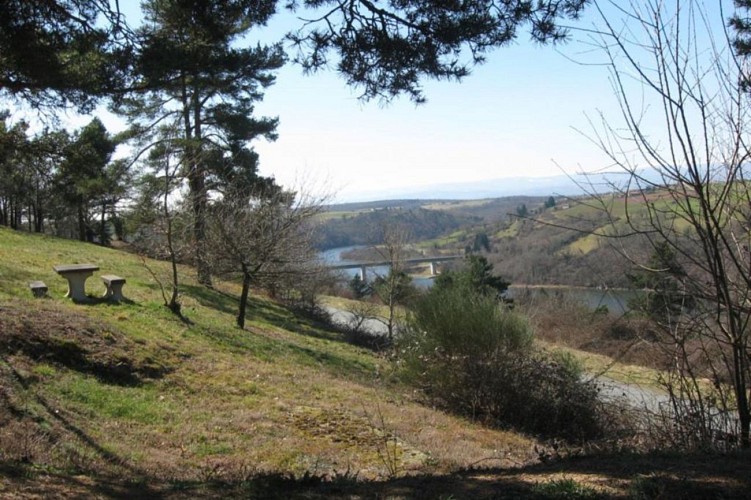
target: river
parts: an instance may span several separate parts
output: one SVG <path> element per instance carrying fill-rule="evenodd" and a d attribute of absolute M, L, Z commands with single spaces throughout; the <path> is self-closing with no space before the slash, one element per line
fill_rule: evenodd
<path fill-rule="evenodd" d="M 359 262 L 342 258 L 342 254 L 358 249 L 365 248 L 365 246 L 359 245 L 340 247 L 326 250 L 319 253 L 320 259 L 324 262 L 331 265 L 340 264 L 351 264 Z M 367 281 L 371 282 L 379 276 L 384 276 L 388 274 L 389 270 L 388 266 L 367 267 Z M 412 276 L 413 283 L 418 287 L 427 288 L 432 285 L 432 278 L 423 276 Z M 344 279 L 349 280 L 360 273 L 360 269 L 345 269 L 336 271 L 342 274 Z"/>
<path fill-rule="evenodd" d="M 612 314 L 623 314 L 629 310 L 629 302 L 643 293 L 643 291 L 622 289 L 604 289 L 570 286 L 548 285 L 511 285 L 506 293 L 509 298 L 519 299 L 529 294 L 534 298 L 545 297 L 558 298 L 575 300 L 594 310 L 604 306 Z"/>
<path fill-rule="evenodd" d="M 557 297 L 568 298 L 581 302 L 593 310 L 604 305 L 612 314 L 623 314 L 629 310 L 628 304 L 631 299 L 643 292 L 634 290 L 618 289 L 602 289 L 582 287 L 551 285 L 511 285 L 505 296 L 518 300 L 525 295 L 530 294 L 535 297 Z M 320 259 L 327 264 L 352 264 L 358 262 L 342 258 L 342 254 L 365 247 L 361 245 L 355 245 L 330 249 L 319 252 Z M 388 274 L 388 266 L 379 266 L 367 269 L 367 279 L 372 282 L 376 277 Z M 420 287 L 427 288 L 432 286 L 433 281 L 432 277 L 418 276 L 413 276 L 413 283 Z M 339 271 L 345 280 L 349 280 L 359 273 L 359 269 L 345 269 Z"/>

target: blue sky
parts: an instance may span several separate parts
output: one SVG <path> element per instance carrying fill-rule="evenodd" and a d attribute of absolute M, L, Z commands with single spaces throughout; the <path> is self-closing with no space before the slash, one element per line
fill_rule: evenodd
<path fill-rule="evenodd" d="M 492 51 L 484 65 L 476 67 L 462 83 L 426 81 L 424 87 L 428 102 L 419 106 L 402 97 L 385 106 L 378 102 L 360 102 L 356 89 L 351 88 L 332 70 L 304 76 L 300 68 L 290 63 L 278 73 L 277 83 L 267 90 L 264 100 L 256 106 L 259 115 L 280 117 L 279 139 L 271 143 L 260 141 L 253 144 L 261 157 L 261 172 L 288 186 L 307 184 L 334 194 L 337 201 L 390 198 L 390 194 L 428 185 L 478 181 L 511 177 L 540 177 L 600 169 L 609 163 L 585 135 L 592 131 L 588 116 L 597 121 L 600 113 L 616 122 L 620 115 L 606 68 L 596 63 L 604 61 L 602 53 L 592 48 L 585 33 L 573 31 L 571 42 L 556 47 L 539 46 L 528 41 L 528 35 L 522 29 L 517 43 Z M 300 24 L 293 14 L 281 12 L 265 27 L 251 33 L 250 42 L 272 43 Z M 719 23 L 719 4 L 729 13 L 732 1 L 706 2 L 705 10 Z M 591 29 L 597 16 L 592 6 L 574 26 Z M 117 121 L 110 118 L 104 121 L 114 129 Z M 85 117 L 73 121 L 79 125 L 89 120 Z"/>
<path fill-rule="evenodd" d="M 257 106 L 259 113 L 280 117 L 279 138 L 275 143 L 257 143 L 262 171 L 288 183 L 300 177 L 326 181 L 337 191 L 339 200 L 387 197 L 389 192 L 400 188 L 517 176 L 547 176 L 561 173 L 554 160 L 566 169 L 593 168 L 603 161 L 589 142 L 573 128 L 587 128 L 586 112 L 614 105 L 606 73 L 603 68 L 579 66 L 564 57 L 580 57 L 584 47 L 573 43 L 555 48 L 528 43 L 524 33 L 518 43 L 496 50 L 462 82 L 425 82 L 428 103 L 418 106 L 403 97 L 385 106 L 375 101 L 364 103 L 358 100 L 357 89 L 351 89 L 332 71 L 303 76 L 299 67 L 288 65 L 279 74 L 277 84 L 268 90 L 265 100 Z M 285 16 L 278 16 L 270 27 L 272 32 L 294 24 Z"/>
<path fill-rule="evenodd" d="M 351 89 L 332 71 L 303 76 L 299 67 L 289 64 L 279 74 L 277 84 L 268 90 L 265 100 L 256 107 L 259 113 L 280 117 L 279 138 L 275 143 L 257 143 L 262 172 L 288 184 L 311 179 L 332 187 L 339 201 L 388 198 L 390 193 L 421 186 L 524 176 L 538 177 L 597 170 L 610 163 L 585 135 L 592 133 L 589 117 L 598 122 L 600 114 L 616 123 L 621 117 L 606 68 L 597 64 L 605 61 L 602 52 L 593 49 L 586 34 L 573 30 L 571 42 L 554 47 L 531 44 L 522 30 L 516 43 L 492 52 L 484 65 L 475 68 L 472 74 L 461 82 L 425 82 L 426 104 L 416 106 L 404 97 L 382 107 L 378 102 L 362 103 L 357 98 L 357 89 Z M 287 13 L 275 17 L 263 34 L 280 34 L 298 25 Z M 720 23 L 719 4 L 729 13 L 733 3 L 710 1 L 704 7 L 714 21 Z M 575 26 L 590 29 L 598 18 L 592 7 Z M 613 7 L 601 2 L 612 13 Z"/>

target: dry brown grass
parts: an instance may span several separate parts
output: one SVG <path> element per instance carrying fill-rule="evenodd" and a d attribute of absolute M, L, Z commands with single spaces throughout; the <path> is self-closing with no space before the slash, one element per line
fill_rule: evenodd
<path fill-rule="evenodd" d="M 522 309 L 529 317 L 537 338 L 551 348 L 564 350 L 575 355 L 590 373 L 605 373 L 612 378 L 625 382 L 656 386 L 660 370 L 664 370 L 670 362 L 669 356 L 654 342 L 649 340 L 653 335 L 649 323 L 643 319 L 597 313 L 578 303 L 564 299 L 547 299 L 521 305 Z"/>

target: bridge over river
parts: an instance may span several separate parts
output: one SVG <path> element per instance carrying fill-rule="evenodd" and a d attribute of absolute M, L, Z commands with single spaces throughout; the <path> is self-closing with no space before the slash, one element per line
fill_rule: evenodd
<path fill-rule="evenodd" d="M 437 274 L 437 267 L 439 263 L 457 260 L 464 259 L 464 255 L 455 255 L 451 256 L 440 256 L 426 257 L 405 259 L 400 262 L 405 265 L 429 263 L 430 267 L 430 272 L 433 277 Z M 391 267 L 391 261 L 375 261 L 371 262 L 352 262 L 344 264 L 340 264 L 330 265 L 329 268 L 338 270 L 343 269 L 359 269 L 360 273 L 360 278 L 365 282 L 367 268 L 386 266 Z"/>

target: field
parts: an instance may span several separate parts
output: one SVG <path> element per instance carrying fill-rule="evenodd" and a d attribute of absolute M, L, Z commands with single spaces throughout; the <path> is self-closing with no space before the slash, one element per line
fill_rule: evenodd
<path fill-rule="evenodd" d="M 347 344 L 344 336 L 321 322 L 297 314 L 255 293 L 246 330 L 237 329 L 233 322 L 238 286 L 220 281 L 213 290 L 197 285 L 191 268 L 181 268 L 183 321 L 164 308 L 157 279 L 167 283 L 167 265 L 113 249 L 0 229 L 0 493 L 3 498 L 136 498 L 218 498 L 238 496 L 253 498 L 588 498 L 611 497 L 667 498 L 744 497 L 748 492 L 751 464 L 748 455 L 715 456 L 618 453 L 613 450 L 556 450 L 555 446 L 509 430 L 494 429 L 423 405 L 417 392 L 401 383 L 390 360 L 385 356 Z M 87 304 L 74 304 L 63 298 L 66 282 L 51 270 L 56 263 L 96 263 L 102 271 L 126 277 L 125 303 L 114 305 L 95 297 Z M 27 283 L 40 279 L 50 286 L 49 298 L 32 299 Z M 86 283 L 92 297 L 104 290 L 96 275 Z M 580 496 L 559 496 L 572 490 Z"/>

